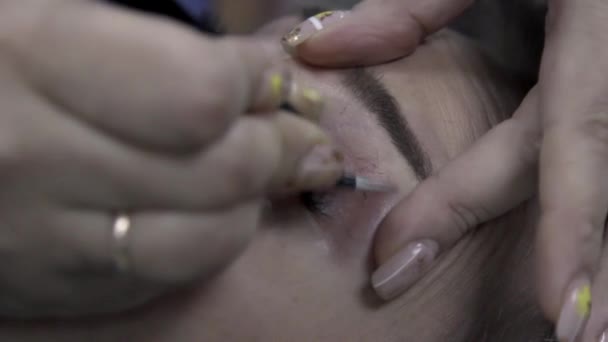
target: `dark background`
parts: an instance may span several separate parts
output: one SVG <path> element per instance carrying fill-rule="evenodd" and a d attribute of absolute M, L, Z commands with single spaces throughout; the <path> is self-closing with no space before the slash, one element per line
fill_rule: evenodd
<path fill-rule="evenodd" d="M 147 12 L 164 15 L 190 25 L 208 33 L 219 33 L 215 26 L 211 18 L 207 18 L 201 22 L 197 22 L 191 17 L 177 4 L 173 1 L 169 0 L 152 1 L 148 0 L 111 0 L 110 2 Z"/>

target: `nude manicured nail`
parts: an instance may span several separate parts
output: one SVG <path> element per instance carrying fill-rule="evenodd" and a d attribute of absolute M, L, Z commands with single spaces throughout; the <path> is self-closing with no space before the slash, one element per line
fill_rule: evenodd
<path fill-rule="evenodd" d="M 372 275 L 372 285 L 379 297 L 385 300 L 389 300 L 400 295 L 410 287 L 424 275 L 428 271 L 435 259 L 439 250 L 439 246 L 435 241 L 429 240 L 423 240 L 411 243 L 398 252 L 378 268 Z"/>
<path fill-rule="evenodd" d="M 323 12 L 309 18 L 297 26 L 282 38 L 282 44 L 284 48 L 288 53 L 293 54 L 295 48 L 310 38 L 316 33 L 339 21 L 344 18 L 347 12 L 343 11 L 326 11 L 328 12 Z"/>
<path fill-rule="evenodd" d="M 333 185 L 343 172 L 343 155 L 332 146 L 325 144 L 315 146 L 300 162 L 298 170 L 292 185 L 301 189 L 306 188 L 311 189 Z"/>
<path fill-rule="evenodd" d="M 591 301 L 590 280 L 586 277 L 581 277 L 572 282 L 565 297 L 556 328 L 556 333 L 557 337 L 560 342 L 575 342 L 580 334 L 590 313 Z"/>
<path fill-rule="evenodd" d="M 598 342 L 608 342 L 608 331 L 604 331 L 600 336 L 598 340 Z"/>

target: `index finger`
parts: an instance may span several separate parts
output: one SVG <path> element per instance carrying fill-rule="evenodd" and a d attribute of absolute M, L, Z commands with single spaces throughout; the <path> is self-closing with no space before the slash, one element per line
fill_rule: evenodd
<path fill-rule="evenodd" d="M 16 62 L 31 80 L 52 103 L 59 105 L 64 111 L 125 140 L 154 148 L 169 148 L 198 147 L 212 141 L 224 132 L 228 124 L 238 115 L 248 110 L 257 99 L 264 72 L 272 61 L 272 46 L 259 40 L 247 39 L 213 39 L 170 20 L 143 14 L 94 1 L 63 1 L 47 7 L 44 12 L 32 19 L 32 27 L 23 35 L 17 47 L 19 58 Z M 263 95 L 273 94 L 267 91 Z"/>
<path fill-rule="evenodd" d="M 472 4 L 474 0 L 365 0 L 351 12 L 347 13 L 336 11 L 323 13 L 303 22 L 285 37 L 284 43 L 303 60 L 314 65 L 329 66 L 353 66 L 377 64 L 405 56 L 412 52 L 426 36 L 442 28 Z"/>

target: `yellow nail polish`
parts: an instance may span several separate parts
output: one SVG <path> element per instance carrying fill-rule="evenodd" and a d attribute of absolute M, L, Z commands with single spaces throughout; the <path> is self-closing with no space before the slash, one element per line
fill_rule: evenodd
<path fill-rule="evenodd" d="M 308 119 L 314 122 L 318 122 L 323 110 L 324 102 L 322 95 L 316 90 L 312 88 L 293 86 L 287 100 L 287 103 L 294 108 L 299 115 Z"/>
<path fill-rule="evenodd" d="M 302 89 L 302 95 L 307 104 L 306 108 L 306 112 L 311 120 L 318 122 L 320 117 L 323 110 L 324 102 L 323 98 L 317 90 L 309 88 Z"/>
<path fill-rule="evenodd" d="M 581 288 L 576 301 L 576 309 L 578 314 L 582 317 L 588 317 L 590 313 L 591 307 L 591 295 L 590 286 L 586 285 Z"/>
<path fill-rule="evenodd" d="M 583 331 L 591 311 L 592 300 L 591 287 L 589 278 L 583 275 L 575 280 L 570 284 L 563 300 L 562 306 L 556 327 L 556 335 L 560 341 L 576 341 L 582 331 Z"/>
<path fill-rule="evenodd" d="M 306 88 L 302 90 L 302 96 L 308 101 L 315 104 L 319 104 L 323 102 L 322 96 L 321 96 L 319 92 L 311 88 Z"/>
<path fill-rule="evenodd" d="M 271 85 L 271 89 L 273 98 L 276 99 L 280 100 L 281 99 L 283 95 L 284 79 L 283 75 L 276 73 L 278 74 L 273 74 L 270 79 Z"/>

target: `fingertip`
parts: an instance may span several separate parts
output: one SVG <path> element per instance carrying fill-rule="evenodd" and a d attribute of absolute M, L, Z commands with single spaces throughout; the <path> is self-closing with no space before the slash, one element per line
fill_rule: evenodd
<path fill-rule="evenodd" d="M 592 274 L 599 257 L 601 242 L 601 238 L 594 238 L 594 229 L 588 224 L 588 228 L 572 215 L 563 215 L 558 212 L 554 213 L 545 212 L 539 224 L 536 240 L 536 259 L 537 289 L 541 308 L 546 317 L 554 322 L 558 322 L 563 313 L 569 293 L 573 291 L 572 285 L 582 279 L 589 283 L 589 274 Z"/>
<path fill-rule="evenodd" d="M 398 252 L 400 249 L 412 241 L 428 239 L 435 239 L 432 233 L 433 229 L 427 229 L 431 227 L 436 227 L 440 224 L 437 220 L 437 201 L 434 200 L 435 194 L 433 190 L 428 188 L 425 183 L 421 183 L 414 191 L 405 197 L 401 198 L 397 204 L 393 207 L 383 220 L 377 230 L 374 242 L 374 249 L 376 260 L 379 265 L 383 263 Z"/>
<path fill-rule="evenodd" d="M 562 303 L 556 326 L 556 335 L 560 341 L 577 341 L 585 328 L 588 319 L 591 312 L 591 304 L 592 298 L 590 280 L 588 276 L 584 275 L 580 275 L 572 280 L 562 298 Z"/>
<path fill-rule="evenodd" d="M 373 274 L 371 280 L 373 288 L 380 298 L 386 300 L 390 300 L 398 296 L 404 292 L 417 282 L 432 266 L 439 252 L 439 246 L 435 241 L 429 240 L 420 240 L 408 244 L 392 256 L 377 269 Z"/>
<path fill-rule="evenodd" d="M 393 298 L 404 292 L 415 283 L 429 271 L 437 258 L 449 248 L 471 228 L 476 226 L 479 218 L 473 214 L 474 210 L 470 208 L 464 203 L 457 201 L 449 187 L 437 176 L 433 176 L 424 181 L 410 194 L 395 205 L 387 215 L 379 227 L 374 244 L 374 253 L 378 267 L 372 277 L 372 284 L 379 296 L 385 300 Z"/>
<path fill-rule="evenodd" d="M 292 54 L 296 48 L 314 37 L 325 32 L 329 29 L 336 26 L 348 16 L 348 12 L 342 11 L 324 11 L 308 18 L 294 27 L 282 37 L 281 42 L 286 52 Z"/>
<path fill-rule="evenodd" d="M 272 68 L 265 73 L 262 81 L 258 87 L 251 110 L 255 112 L 262 112 L 273 111 L 279 108 L 301 117 L 308 119 L 314 123 L 318 123 L 325 103 L 324 98 L 319 91 L 311 87 L 305 86 L 294 80 L 292 73 L 288 70 L 284 68 L 280 69 Z"/>
<path fill-rule="evenodd" d="M 326 67 L 345 67 L 378 64 L 408 55 L 413 52 L 421 40 L 423 35 L 421 31 L 417 29 L 415 25 L 410 25 L 406 19 L 400 19 L 394 23 L 386 18 L 367 18 L 360 14 L 352 14 L 334 25 L 317 33 L 302 43 L 292 48 L 291 53 L 307 63 L 314 65 Z"/>
<path fill-rule="evenodd" d="M 290 71 L 284 68 L 271 68 L 264 73 L 259 84 L 258 84 L 250 110 L 254 112 L 265 112 L 272 111 L 280 107 L 286 100 L 294 87 L 293 81 L 294 83 L 293 77 Z"/>
<path fill-rule="evenodd" d="M 341 153 L 334 147 L 330 138 L 322 129 L 308 119 L 302 118 L 286 113 L 282 113 L 274 119 L 282 138 L 282 154 L 272 177 L 270 185 L 270 192 L 274 194 L 280 194 L 319 189 L 326 189 L 335 184 L 340 176 L 344 171 L 343 158 Z"/>
<path fill-rule="evenodd" d="M 318 25 L 314 19 L 306 21 L 292 30 L 286 37 L 288 50 L 308 63 L 326 67 L 369 65 L 385 62 L 410 54 L 426 36 L 442 28 L 469 6 L 474 0 L 454 0 L 410 1 L 381 1 L 370 0 L 362 2 L 340 19 Z"/>

